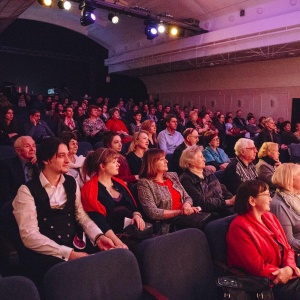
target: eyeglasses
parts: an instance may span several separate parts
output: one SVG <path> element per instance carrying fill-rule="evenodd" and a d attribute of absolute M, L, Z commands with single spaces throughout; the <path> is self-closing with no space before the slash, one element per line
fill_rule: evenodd
<path fill-rule="evenodd" d="M 255 151 L 257 150 L 256 147 L 250 147 L 248 148 L 244 148 L 247 149 Z"/>
<path fill-rule="evenodd" d="M 271 197 L 271 196 L 270 192 L 264 192 L 257 195 L 258 196 L 267 196 Z"/>

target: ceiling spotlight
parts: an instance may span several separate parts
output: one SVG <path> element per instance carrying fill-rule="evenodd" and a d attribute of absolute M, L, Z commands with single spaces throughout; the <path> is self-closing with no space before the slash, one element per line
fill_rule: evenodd
<path fill-rule="evenodd" d="M 158 36 L 158 32 L 157 23 L 155 21 L 151 20 L 145 20 L 144 23 L 146 27 L 145 28 L 145 33 L 147 37 L 148 40 L 151 40 Z"/>
<path fill-rule="evenodd" d="M 114 24 L 117 24 L 119 21 L 119 17 L 114 13 L 109 13 L 108 17 L 109 21 L 110 21 Z"/>
<path fill-rule="evenodd" d="M 179 35 L 178 34 L 178 28 L 176 27 L 171 27 L 170 30 L 170 35 L 175 36 Z"/>
<path fill-rule="evenodd" d="M 47 6 L 51 6 L 52 4 L 52 0 L 38 0 L 38 2 L 42 5 Z"/>
<path fill-rule="evenodd" d="M 59 0 L 58 3 L 58 7 L 61 9 L 69 10 L 71 7 L 71 3 L 69 1 L 65 0 Z"/>
<path fill-rule="evenodd" d="M 159 27 L 157 28 L 159 33 L 161 34 L 165 32 L 165 25 L 164 27 L 163 23 L 161 23 L 157 26 Z"/>
<path fill-rule="evenodd" d="M 84 7 L 81 12 L 81 15 L 80 22 L 82 26 L 87 26 L 93 24 L 95 22 L 96 18 L 95 14 L 93 12 L 94 9 L 88 8 L 89 7 Z"/>

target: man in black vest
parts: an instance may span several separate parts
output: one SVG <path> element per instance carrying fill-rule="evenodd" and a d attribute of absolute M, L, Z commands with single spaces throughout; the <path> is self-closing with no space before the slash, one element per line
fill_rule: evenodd
<path fill-rule="evenodd" d="M 84 211 L 82 207 L 79 188 L 74 178 L 65 174 L 68 170 L 69 159 L 67 146 L 56 138 L 47 138 L 42 142 L 38 156 L 38 162 L 41 170 L 40 175 L 20 187 L 16 196 L 13 202 L 13 213 L 18 224 L 21 239 L 26 248 L 32 250 L 29 255 L 25 255 L 26 267 L 30 277 L 35 280 L 40 281 L 48 269 L 55 264 L 65 261 L 77 259 L 86 256 L 91 253 L 101 250 L 107 250 L 115 247 L 111 240 L 101 233 L 102 232 L 88 216 Z M 86 243 L 78 235 L 78 228 L 82 228 L 87 236 Z"/>

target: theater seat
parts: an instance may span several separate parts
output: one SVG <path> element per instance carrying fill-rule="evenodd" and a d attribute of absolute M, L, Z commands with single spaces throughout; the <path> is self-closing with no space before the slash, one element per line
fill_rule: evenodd
<path fill-rule="evenodd" d="M 0 297 L 1 299 L 10 300 L 39 300 L 40 298 L 38 291 L 34 283 L 29 279 L 25 277 L 19 276 L 14 276 L 10 277 L 0 278 Z"/>
<path fill-rule="evenodd" d="M 128 299 L 133 300 L 142 298 L 143 290 L 140 273 L 137 262 L 134 256 L 129 250 L 121 249 L 113 249 L 68 262 L 64 262 L 54 266 L 47 272 L 43 280 L 44 294 L 46 300 L 74 300 L 78 299 L 91 300 L 101 299 L 110 300 L 117 300 Z"/>
<path fill-rule="evenodd" d="M 143 241 L 139 246 L 138 253 L 138 257 L 143 283 L 153 287 L 169 299 L 176 300 L 216 299 L 216 287 L 213 272 L 213 266 L 210 252 L 206 237 L 204 233 L 197 229 L 187 229 L 157 237 Z"/>

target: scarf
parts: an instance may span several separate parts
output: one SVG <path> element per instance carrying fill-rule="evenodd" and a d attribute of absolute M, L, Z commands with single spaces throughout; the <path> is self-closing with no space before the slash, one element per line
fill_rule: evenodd
<path fill-rule="evenodd" d="M 277 192 L 291 208 L 296 214 L 300 216 L 300 193 L 296 194 L 293 194 L 288 191 L 282 190 L 277 190 Z"/>
<path fill-rule="evenodd" d="M 75 126 L 75 123 L 73 118 L 69 118 L 65 117 L 64 122 L 64 124 L 70 128 L 70 130 L 74 130 Z"/>
<path fill-rule="evenodd" d="M 274 167 L 277 162 L 278 161 L 276 161 L 270 157 L 269 156 L 265 156 L 261 158 L 261 159 L 270 165 Z"/>

